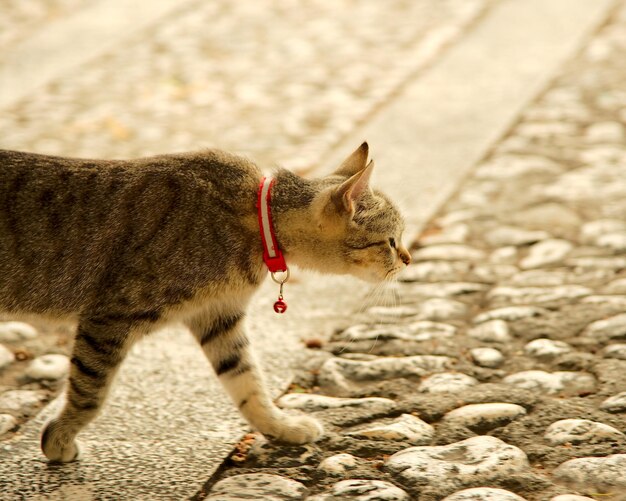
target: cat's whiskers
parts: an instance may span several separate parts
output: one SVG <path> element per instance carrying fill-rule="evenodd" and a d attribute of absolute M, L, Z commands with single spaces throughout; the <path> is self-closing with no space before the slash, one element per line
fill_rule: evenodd
<path fill-rule="evenodd" d="M 372 287 L 363 297 L 361 305 L 357 311 L 357 315 L 360 316 L 368 311 L 368 309 L 374 307 L 381 305 L 385 288 L 387 283 L 383 280 Z M 345 352 L 356 339 L 357 338 L 349 338 L 347 343 L 342 348 L 339 352 L 340 354 Z M 374 322 L 368 322 L 377 327 L 383 324 L 380 321 L 375 319 Z M 374 343 L 375 346 L 377 338 Z"/>
<path fill-rule="evenodd" d="M 394 306 L 398 306 L 400 303 L 400 295 L 398 291 L 398 278 L 402 268 L 396 268 L 392 273 L 387 279 L 387 282 L 391 284 L 389 288 L 393 294 L 394 302 Z"/>
<path fill-rule="evenodd" d="M 378 283 L 375 289 L 376 293 L 376 299 L 373 307 L 381 306 L 385 306 L 385 291 L 387 283 L 383 280 L 382 282 Z M 377 315 L 372 325 L 376 328 L 381 327 L 383 324 L 381 316 Z M 371 353 L 375 347 L 379 339 L 379 335 L 377 334 L 373 341 L 373 343 L 367 353 Z"/>
<path fill-rule="evenodd" d="M 387 273 L 384 281 L 380 283 L 377 288 L 382 294 L 380 298 L 382 300 L 380 305 L 383 306 L 393 308 L 397 307 L 400 303 L 400 297 L 397 288 L 397 268 Z M 368 353 L 372 353 L 378 341 L 379 337 L 377 335 Z M 378 321 L 375 326 L 382 326 L 384 322 Z"/>
<path fill-rule="evenodd" d="M 376 289 L 378 291 L 377 302 L 376 306 L 379 306 L 395 308 L 398 303 L 398 294 L 394 286 L 394 270 L 387 273 L 384 280 L 380 283 L 378 285 Z M 375 324 L 376 327 L 381 327 L 387 323 L 383 321 L 381 316 L 379 316 Z M 373 343 L 368 352 L 368 353 L 372 353 L 379 339 L 379 335 L 377 335 Z"/>
<path fill-rule="evenodd" d="M 361 308 L 360 312 L 365 313 L 368 309 L 373 308 L 380 306 L 385 306 L 385 291 L 387 284 L 385 281 L 380 281 L 382 282 L 377 283 L 368 294 Z M 377 326 L 381 325 L 381 318 L 379 315 L 375 315 L 374 318 L 373 325 Z"/>
<path fill-rule="evenodd" d="M 384 283 L 380 282 L 373 286 L 365 295 L 362 300 L 361 306 L 359 308 L 357 312 L 359 315 L 365 313 L 367 309 L 371 308 L 373 306 L 377 306 L 377 301 L 376 299 L 380 292 L 381 287 L 384 287 Z"/>

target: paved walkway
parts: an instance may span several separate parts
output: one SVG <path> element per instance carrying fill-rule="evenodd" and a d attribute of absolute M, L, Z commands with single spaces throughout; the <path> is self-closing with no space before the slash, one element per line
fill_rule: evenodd
<path fill-rule="evenodd" d="M 624 204 L 620 133 L 619 50 L 623 41 L 623 18 L 616 15 L 543 97 L 525 109 L 523 120 L 498 145 L 422 234 L 414 249 L 415 263 L 399 287 L 400 306 L 380 307 L 345 318 L 363 304 L 352 282 L 306 278 L 290 289 L 294 315 L 281 321 L 267 314 L 269 299 L 261 293 L 252 315 L 274 321 L 270 330 L 253 333 L 277 395 L 288 384 L 290 366 L 304 366 L 281 405 L 318 412 L 330 432 L 320 444 L 296 449 L 272 446 L 253 436 L 240 443 L 236 454 L 201 487 L 240 436 L 241 422 L 211 409 L 230 409 L 199 353 L 183 331 L 167 330 L 137 347 L 122 373 L 112 403 L 83 437 L 91 461 L 52 469 L 36 454 L 37 429 L 53 410 L 51 406 L 27 424 L 11 428 L 0 448 L 0 492 L 12 499 L 177 499 L 193 495 L 219 500 L 257 486 L 251 498 L 312 499 L 359 498 L 357 493 L 370 492 L 368 499 L 438 499 L 473 485 L 499 487 L 534 501 L 565 493 L 603 494 L 602 499 L 618 499 L 625 447 L 622 397 L 602 403 L 625 390 L 615 373 L 623 372 L 623 274 Z M 525 9 L 515 2 L 397 2 L 393 9 L 373 3 L 313 3 L 309 13 L 273 5 L 266 11 L 238 4 L 190 2 L 172 18 L 152 26 L 133 40 L 49 84 L 37 97 L 13 104 L 0 118 L 4 147 L 65 154 L 117 157 L 214 145 L 247 153 L 264 163 L 279 161 L 297 170 L 319 165 L 320 155 L 330 162 L 360 136 L 376 137 L 378 165 L 404 165 L 410 181 L 400 185 L 393 175 L 381 175 L 379 184 L 405 201 L 415 230 L 436 206 L 449 198 L 459 177 L 478 160 L 585 33 L 601 21 L 610 2 L 568 2 L 550 0 Z M 459 84 L 472 62 L 501 84 L 482 88 L 474 104 Z M 413 151 L 411 130 L 420 131 L 420 142 L 439 152 L 454 141 L 457 156 L 428 156 L 428 150 Z M 298 340 L 332 333 L 342 326 L 319 351 L 303 352 Z M 501 41 L 495 57 L 482 59 L 489 36 Z M 434 99 L 430 117 L 418 121 L 406 111 L 427 109 L 428 97 Z M 424 185 L 413 177 L 417 166 L 440 181 Z M 524 23 L 541 33 L 543 42 L 524 40 Z M 285 331 L 283 359 L 276 357 L 274 336 Z M 20 380 L 30 395 L 43 393 L 42 383 Z M 555 467 L 573 457 L 605 457 L 585 463 Z M 495 68 L 508 61 L 512 87 Z M 306 393 L 358 398 L 352 401 L 324 400 Z M 483 491 L 478 499 L 520 499 Z M 31 363 L 16 361 L 7 369 L 18 373 Z M 376 64 L 364 67 L 358 55 L 367 53 Z M 422 92 L 434 83 L 441 86 L 439 96 Z M 520 25 L 502 34 L 508 16 Z M 352 299 L 328 302 L 328 291 Z M 16 353 L 31 340 L 6 345 Z M 28 405 L 11 412 L 23 421 Z M 443 134 L 450 122 L 460 137 Z M 403 164 L 413 154 L 426 163 Z M 302 24 L 316 14 L 326 21 Z M 567 418 L 586 418 L 584 423 L 562 422 Z M 242 34 L 236 41 L 226 36 L 236 30 Z M 462 35 L 473 20 L 477 28 Z M 497 96 L 484 102 L 489 89 Z M 440 49 L 456 41 L 449 53 Z M 466 407 L 481 402 L 499 405 Z M 590 182 L 597 190 L 582 190 Z"/>

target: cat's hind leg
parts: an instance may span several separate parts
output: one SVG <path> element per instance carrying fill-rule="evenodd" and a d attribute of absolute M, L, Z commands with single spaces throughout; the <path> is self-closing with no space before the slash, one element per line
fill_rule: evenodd
<path fill-rule="evenodd" d="M 84 319 L 79 323 L 71 358 L 69 379 L 67 384 L 65 405 L 60 414 L 49 422 L 44 429 L 41 439 L 42 450 L 49 460 L 59 462 L 67 462 L 77 459 L 79 452 L 75 439 L 78 432 L 96 416 L 104 401 L 109 387 L 116 372 L 131 344 L 130 328 L 132 323 L 127 320 L 114 319 L 109 318 Z"/>
<path fill-rule="evenodd" d="M 235 311 L 211 316 L 198 316 L 188 323 L 189 328 L 197 339 L 223 385 L 242 414 L 251 425 L 270 439 L 295 444 L 300 444 L 314 441 L 322 435 L 323 429 L 315 419 L 307 416 L 297 416 L 286 414 L 274 405 L 266 389 L 258 367 L 250 351 L 249 342 L 243 327 L 243 313 Z"/>

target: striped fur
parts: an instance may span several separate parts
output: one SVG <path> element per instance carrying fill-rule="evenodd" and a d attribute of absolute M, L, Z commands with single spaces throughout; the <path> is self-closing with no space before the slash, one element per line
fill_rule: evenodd
<path fill-rule="evenodd" d="M 153 330 L 170 322 L 186 322 L 241 413 L 254 427 L 270 437 L 297 444 L 316 439 L 322 431 L 318 424 L 307 416 L 287 416 L 274 406 L 265 389 L 244 330 L 246 305 L 267 272 L 263 262 L 255 203 L 261 172 L 250 160 L 215 150 L 130 160 L 102 160 L 74 159 L 0 150 L 0 313 L 36 314 L 77 320 L 65 407 L 45 428 L 41 445 L 49 460 L 70 462 L 79 455 L 74 436 L 97 415 L 117 370 L 134 342 Z M 333 273 L 348 273 L 377 282 L 392 275 L 409 259 L 405 248 L 388 244 L 401 238 L 402 220 L 393 204 L 383 195 L 367 188 L 372 165 L 367 165 L 367 145 L 360 146 L 332 176 L 308 181 L 280 168 L 275 174 L 277 182 L 272 195 L 272 213 L 279 243 L 289 263 Z"/>

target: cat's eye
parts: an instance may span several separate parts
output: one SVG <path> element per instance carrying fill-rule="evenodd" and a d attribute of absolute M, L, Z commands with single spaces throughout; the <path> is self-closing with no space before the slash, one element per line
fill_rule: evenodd
<path fill-rule="evenodd" d="M 392 248 L 396 248 L 396 243 L 394 238 L 389 238 L 389 243 Z"/>

